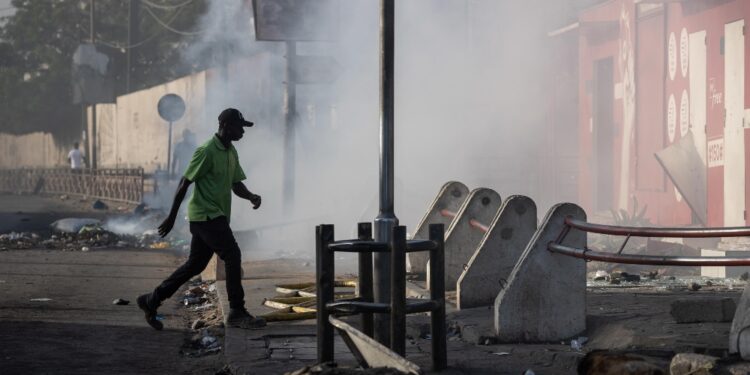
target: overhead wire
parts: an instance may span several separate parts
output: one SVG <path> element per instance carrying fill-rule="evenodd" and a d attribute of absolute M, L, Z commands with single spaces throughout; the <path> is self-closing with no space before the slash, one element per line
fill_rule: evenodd
<path fill-rule="evenodd" d="M 189 0 L 182 2 L 184 3 L 169 5 L 171 4 L 158 4 L 148 0 L 141 0 L 142 3 L 150 7 L 167 10 L 178 8 L 188 5 L 194 1 L 195 0 Z"/>
<path fill-rule="evenodd" d="M 159 29 L 152 34 L 146 38 L 138 42 L 131 45 L 125 45 L 119 44 L 115 42 L 109 42 L 99 39 L 96 40 L 96 43 L 111 47 L 111 48 L 122 49 L 129 49 L 138 47 L 148 42 L 153 39 L 160 34 Z M 178 9 L 166 23 L 170 24 L 175 21 L 183 9 Z"/>
<path fill-rule="evenodd" d="M 180 35 L 189 36 L 199 35 L 204 33 L 206 31 L 194 31 L 196 32 L 184 31 L 178 30 L 172 27 L 167 23 L 166 23 L 159 18 L 149 7 L 145 7 L 146 12 L 158 23 L 164 28 L 170 31 Z"/>

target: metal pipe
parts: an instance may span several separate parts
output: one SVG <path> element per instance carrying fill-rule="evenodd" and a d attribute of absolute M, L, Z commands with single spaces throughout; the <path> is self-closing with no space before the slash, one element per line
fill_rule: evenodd
<path fill-rule="evenodd" d="M 583 249 L 567 246 L 555 243 L 550 243 L 547 248 L 552 252 L 587 260 L 626 264 L 655 265 L 686 266 L 750 266 L 750 258 L 730 257 L 696 257 L 674 256 L 654 256 L 627 254 L 615 254 L 592 250 L 587 248 Z"/>
<path fill-rule="evenodd" d="M 393 230 L 392 238 L 390 243 L 391 253 L 391 281 L 390 328 L 390 349 L 401 356 L 405 356 L 406 312 L 406 277 L 405 272 L 406 226 L 395 226 Z"/>
<path fill-rule="evenodd" d="M 326 308 L 326 304 L 334 301 L 334 282 L 335 278 L 334 259 L 334 253 L 328 248 L 328 244 L 334 240 L 334 225 L 320 225 L 316 227 L 316 252 L 317 310 L 317 354 L 319 363 L 333 361 L 334 353 L 334 343 L 333 326 L 329 323 L 328 318 L 329 313 Z"/>
<path fill-rule="evenodd" d="M 475 219 L 470 219 L 469 221 L 469 225 L 485 233 L 489 231 L 489 226 L 483 224 L 477 220 Z M 447 209 L 443 209 L 439 211 L 440 215 L 444 217 L 454 218 L 457 216 L 457 212 L 451 211 Z"/>
<path fill-rule="evenodd" d="M 393 227 L 398 226 L 398 220 L 394 212 L 394 76 L 394 35 L 395 13 L 395 0 L 381 0 L 380 49 L 381 82 L 380 89 L 381 100 L 380 127 L 380 165 L 379 214 L 375 219 L 376 240 L 380 242 L 390 242 Z M 390 260 L 388 254 L 375 253 L 374 258 L 374 297 L 376 302 L 383 303 L 390 303 Z M 389 316 L 380 314 L 375 317 L 375 340 L 386 346 L 390 345 L 389 325 Z"/>
<path fill-rule="evenodd" d="M 455 218 L 457 214 L 456 212 L 448 210 L 449 209 L 443 209 L 439 211 L 440 215 L 444 217 Z"/>
<path fill-rule="evenodd" d="M 358 295 L 363 302 L 373 302 L 373 252 L 360 252 L 358 255 L 359 259 L 358 266 Z M 374 323 L 372 313 L 363 313 L 361 316 L 362 332 L 372 338 Z M 372 241 L 372 223 L 358 223 L 358 240 Z"/>
<path fill-rule="evenodd" d="M 485 233 L 486 233 L 489 231 L 489 227 L 485 225 L 474 219 L 470 219 L 469 221 L 469 225 Z"/>
<path fill-rule="evenodd" d="M 431 318 L 431 322 L 433 371 L 439 371 L 447 367 L 447 349 L 445 299 L 445 282 L 444 275 L 445 271 L 444 262 L 444 224 L 430 224 L 429 229 L 429 239 L 435 242 L 438 245 L 434 249 L 430 251 L 430 299 L 435 302 L 437 307 L 430 313 Z"/>
<path fill-rule="evenodd" d="M 612 235 L 643 237 L 665 237 L 688 238 L 734 237 L 741 237 L 750 236 L 750 227 L 701 228 L 674 228 L 636 227 L 614 226 L 601 224 L 591 223 L 567 217 L 564 224 L 573 228 L 587 232 Z"/>

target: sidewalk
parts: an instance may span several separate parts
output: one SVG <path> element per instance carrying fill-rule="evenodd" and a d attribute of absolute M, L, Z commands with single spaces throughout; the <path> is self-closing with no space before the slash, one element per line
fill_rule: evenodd
<path fill-rule="evenodd" d="M 317 363 L 316 334 L 316 321 L 312 319 L 300 321 L 270 322 L 262 329 L 245 329 L 225 327 L 224 357 L 227 363 L 235 375 L 246 374 L 284 374 Z M 277 284 L 308 282 L 314 281 L 314 266 L 305 266 L 305 260 L 271 260 L 251 262 L 243 264 L 244 273 L 251 278 L 243 280 L 247 310 L 254 315 L 262 315 L 275 310 L 262 305 L 265 298 L 269 298 L 278 295 L 275 289 Z M 341 339 L 337 338 L 335 354 L 337 361 L 355 364 L 354 359 Z M 216 283 L 222 311 L 226 315 L 229 309 L 224 280 Z"/>
<path fill-rule="evenodd" d="M 235 375 L 246 374 L 284 374 L 316 363 L 316 321 L 312 319 L 300 321 L 271 322 L 263 329 L 249 330 L 225 327 L 224 359 Z M 470 340 L 462 339 L 456 329 L 448 338 L 448 354 L 449 368 L 439 374 L 518 374 L 532 368 L 536 374 L 575 374 L 577 365 L 584 353 L 572 351 L 568 345 L 477 345 Z M 246 263 L 243 267 L 247 279 L 243 280 L 248 311 L 255 316 L 274 311 L 262 305 L 264 298 L 276 296 L 275 285 L 282 284 L 314 281 L 314 267 L 301 260 L 271 260 Z M 412 339 L 407 339 L 406 358 L 420 366 L 426 373 L 431 374 L 431 343 L 429 339 L 429 315 L 409 315 L 407 322 L 407 335 Z M 357 366 L 353 356 L 337 333 L 335 348 L 335 359 L 339 366 Z M 229 308 L 224 281 L 219 281 L 216 286 L 224 315 Z M 461 327 L 468 332 L 467 325 L 473 324 L 463 317 L 459 318 L 464 321 L 460 324 L 448 315 L 448 327 Z"/>

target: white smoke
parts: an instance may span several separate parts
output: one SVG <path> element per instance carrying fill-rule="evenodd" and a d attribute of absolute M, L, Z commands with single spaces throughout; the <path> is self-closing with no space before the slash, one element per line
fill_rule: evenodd
<path fill-rule="evenodd" d="M 493 188 L 503 196 L 522 193 L 539 200 L 536 171 L 539 142 L 545 119 L 544 70 L 548 63 L 546 32 L 553 28 L 564 4 L 538 0 L 524 2 L 487 0 L 411 0 L 396 2 L 395 136 L 396 214 L 410 233 L 444 181 L 459 180 L 471 188 L 482 186 Z M 335 223 L 337 239 L 352 237 L 358 221 L 372 221 L 377 214 L 379 135 L 379 0 L 341 0 L 337 20 L 320 20 L 339 24 L 339 38 L 336 42 L 297 43 L 298 55 L 331 55 L 341 67 L 334 84 L 297 85 L 297 99 L 295 200 L 291 211 L 285 211 L 282 193 L 284 143 L 283 100 L 285 61 L 283 42 L 255 42 L 249 2 L 238 0 L 212 1 L 202 21 L 203 40 L 185 53 L 186 63 L 208 62 L 220 67 L 224 54 L 235 67 L 227 71 L 224 85 L 206 100 L 209 115 L 234 105 L 256 124 L 237 145 L 251 190 L 263 196 L 262 209 L 253 212 L 248 202 L 234 199 L 232 224 L 235 231 L 257 229 L 243 247 L 245 251 L 313 257 L 315 224 Z M 205 137 L 214 131 L 213 124 L 208 124 Z"/>

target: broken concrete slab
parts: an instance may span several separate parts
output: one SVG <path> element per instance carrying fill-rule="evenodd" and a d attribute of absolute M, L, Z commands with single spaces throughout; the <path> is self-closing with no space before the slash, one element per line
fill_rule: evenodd
<path fill-rule="evenodd" d="M 445 262 L 445 286 L 447 292 L 455 290 L 458 279 L 467 267 L 467 264 L 486 234 L 471 223 L 489 224 L 495 216 L 502 202 L 500 195 L 490 188 L 477 188 L 470 193 L 466 201 L 456 214 L 456 217 L 447 231 L 444 248 Z"/>
<path fill-rule="evenodd" d="M 457 212 L 466 200 L 469 194 L 469 190 L 463 183 L 455 181 L 451 181 L 443 185 L 443 186 L 430 206 L 428 210 L 417 226 L 412 239 L 429 239 L 429 224 L 443 224 L 447 230 L 454 218 L 449 216 L 445 216 L 441 214 L 441 210 L 447 210 L 453 212 Z M 407 254 L 407 271 L 415 273 L 426 274 L 426 266 L 429 256 L 429 252 L 412 252 Z"/>
<path fill-rule="evenodd" d="M 736 308 L 736 302 L 731 298 L 716 298 L 707 297 L 703 298 L 688 298 L 676 300 L 671 303 L 670 313 L 677 323 L 691 323 L 714 322 L 731 322 L 734 316 Z"/>
<path fill-rule="evenodd" d="M 565 226 L 564 221 L 566 216 L 585 221 L 586 215 L 583 209 L 573 203 L 561 203 L 552 207 L 529 243 L 510 274 L 507 286 L 501 290 L 495 301 L 494 316 L 495 332 L 500 341 L 535 342 L 560 341 L 574 336 L 584 331 L 586 327 L 586 263 L 582 260 L 548 251 L 548 244 L 556 240 Z M 583 249 L 587 243 L 587 233 L 571 229 L 561 244 Z"/>
<path fill-rule="evenodd" d="M 498 293 L 507 282 L 509 276 L 518 259 L 536 230 L 537 224 L 536 204 L 529 198 L 524 196 L 516 195 L 510 197 L 504 202 L 490 225 L 489 230 L 480 243 L 468 263 L 467 268 L 461 275 L 457 283 L 457 304 L 459 309 L 493 305 Z"/>

